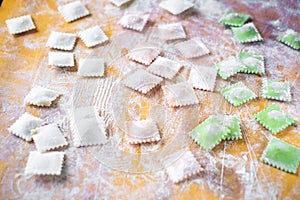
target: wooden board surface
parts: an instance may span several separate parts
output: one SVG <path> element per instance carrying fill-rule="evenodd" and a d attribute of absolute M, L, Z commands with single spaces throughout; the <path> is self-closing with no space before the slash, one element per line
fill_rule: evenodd
<path fill-rule="evenodd" d="M 69 1 L 5 0 L 0 9 L 0 88 L 0 123 L 1 140 L 0 169 L 0 198 L 13 199 L 31 198 L 68 199 L 186 199 L 239 199 L 243 198 L 276 199 L 290 198 L 295 199 L 300 196 L 299 168 L 296 175 L 289 174 L 264 164 L 259 160 L 271 134 L 253 119 L 253 114 L 274 102 L 261 97 L 237 108 L 230 106 L 217 91 L 213 93 L 197 91 L 201 104 L 177 110 L 166 109 L 161 89 L 156 90 L 154 94 L 148 97 L 141 96 L 118 85 L 121 78 L 133 68 L 142 67 L 126 60 L 121 56 L 141 41 L 153 43 L 165 49 L 165 54 L 189 65 L 202 66 L 212 66 L 217 62 L 241 50 L 264 55 L 266 60 L 266 77 L 281 80 L 287 80 L 291 82 L 293 101 L 288 103 L 275 102 L 292 116 L 298 125 L 300 120 L 300 83 L 299 79 L 300 53 L 276 41 L 276 36 L 282 31 L 290 27 L 300 33 L 300 6 L 298 1 L 239 1 L 235 0 L 219 1 L 215 0 L 195 1 L 195 8 L 179 16 L 174 16 L 158 7 L 159 1 L 141 1 L 135 0 L 130 4 L 120 9 L 114 6 L 107 0 L 101 1 L 93 0 L 84 2 L 92 15 L 72 23 L 66 23 L 57 10 L 57 6 Z M 29 152 L 35 148 L 33 143 L 28 143 L 8 133 L 7 129 L 25 110 L 44 119 L 48 122 L 59 122 L 70 143 L 69 147 L 64 150 L 67 155 L 63 173 L 61 177 L 33 176 L 23 176 Z M 50 50 L 45 45 L 51 31 L 76 32 L 94 25 L 99 25 L 112 40 L 108 44 L 89 49 L 85 47 L 81 40 L 78 40 L 74 51 L 77 64 L 80 57 L 95 56 L 99 55 L 105 57 L 107 65 L 106 79 L 82 79 L 77 77 L 76 71 L 60 70 L 47 65 L 47 55 Z M 80 106 L 93 104 L 101 107 L 97 100 L 99 92 L 103 91 L 102 86 L 113 81 L 112 98 L 105 103 L 110 105 L 107 110 L 111 115 L 112 122 L 109 126 L 113 140 L 111 148 L 75 148 L 66 118 L 68 110 Z M 243 140 L 223 142 L 207 154 L 186 137 L 186 133 L 211 114 L 237 114 L 242 118 Z M 211 51 L 210 55 L 195 59 L 185 60 L 172 51 L 172 43 L 165 43 L 155 40 L 156 24 L 182 21 L 189 38 L 199 35 Z M 127 119 L 153 117 L 157 116 L 165 136 L 165 145 L 133 148 L 123 143 L 122 122 Z M 202 174 L 188 181 L 177 185 L 172 183 L 155 157 L 165 155 L 182 148 L 190 149 L 205 170 Z M 219 19 L 227 9 L 249 14 L 265 41 L 261 43 L 242 45 L 236 42 L 230 30 L 218 23 Z M 56 106 L 50 109 L 25 106 L 23 102 L 25 96 L 33 85 L 42 85 L 57 89 L 63 93 Z M 123 14 L 138 11 L 151 13 L 149 26 L 141 34 L 125 30 L 115 23 Z M 38 30 L 16 36 L 9 35 L 4 20 L 26 14 L 31 14 Z M 218 76 L 216 90 L 241 80 L 258 95 L 262 76 L 239 74 L 225 81 Z M 287 128 L 275 136 L 280 139 L 300 148 L 299 126 Z M 187 66 L 173 82 L 177 82 L 186 79 L 189 71 Z M 113 148 L 119 151 L 112 153 Z"/>

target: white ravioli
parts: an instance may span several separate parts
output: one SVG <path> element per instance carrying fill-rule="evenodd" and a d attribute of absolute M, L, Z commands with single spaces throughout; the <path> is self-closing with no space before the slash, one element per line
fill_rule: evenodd
<path fill-rule="evenodd" d="M 199 103 L 199 101 L 192 87 L 186 82 L 182 82 L 178 83 L 169 85 L 162 86 L 162 88 L 168 104 L 170 107 L 174 107 L 185 106 Z"/>
<path fill-rule="evenodd" d="M 161 49 L 152 45 L 144 44 L 146 46 L 143 46 L 135 48 L 131 50 L 130 51 L 126 56 L 129 59 L 142 64 L 145 65 L 149 65 L 160 55 L 161 51 Z"/>
<path fill-rule="evenodd" d="M 183 27 L 181 23 L 172 23 L 168 24 L 162 24 L 158 25 L 158 30 L 159 38 L 163 40 L 169 40 L 184 39 L 186 38 L 186 34 Z"/>
<path fill-rule="evenodd" d="M 108 38 L 107 36 L 99 26 L 94 26 L 78 33 L 79 36 L 87 47 L 93 47 L 99 44 L 101 44 L 108 40 Z"/>
<path fill-rule="evenodd" d="M 174 78 L 177 73 L 178 73 L 182 66 L 180 63 L 174 61 L 167 58 L 162 57 L 158 56 L 156 60 L 148 67 L 148 71 L 156 75 L 160 76 L 164 78 L 170 79 Z"/>
<path fill-rule="evenodd" d="M 105 70 L 104 59 L 100 58 L 88 58 L 84 59 L 80 59 L 79 62 L 79 66 L 77 74 L 81 76 L 88 77 L 100 77 L 104 75 Z"/>
<path fill-rule="evenodd" d="M 128 87 L 141 93 L 144 94 L 148 93 L 151 90 L 156 86 L 162 82 L 163 80 L 162 78 L 152 74 L 143 69 L 139 68 L 136 70 L 134 70 L 128 73 L 123 81 L 123 84 Z"/>
<path fill-rule="evenodd" d="M 25 140 L 26 141 L 31 141 L 32 139 L 31 130 L 36 128 L 42 125 L 43 121 L 43 120 L 28 113 L 25 113 L 16 121 L 8 128 L 9 132 Z"/>
<path fill-rule="evenodd" d="M 65 153 L 63 152 L 56 152 L 40 153 L 37 151 L 31 151 L 26 165 L 25 171 L 25 175 L 60 175 L 61 173 L 64 160 Z"/>
<path fill-rule="evenodd" d="M 162 2 L 158 5 L 162 8 L 168 11 L 174 15 L 176 15 L 180 14 L 185 11 L 193 7 L 194 5 L 194 4 L 188 1 L 184 0 L 167 0 Z"/>
<path fill-rule="evenodd" d="M 242 63 L 241 62 L 237 57 L 233 56 L 229 56 L 229 57 L 223 60 L 216 64 L 216 67 L 220 76 L 224 79 L 226 79 L 236 74 L 241 71 L 246 69 L 246 66 Z"/>
<path fill-rule="evenodd" d="M 48 125 L 42 126 L 38 128 L 31 130 L 32 137 L 36 147 L 39 152 L 43 152 L 54 149 L 62 147 L 68 145 L 68 144 L 64 136 L 63 136 L 61 131 L 57 125 L 58 124 L 50 124 Z"/>
<path fill-rule="evenodd" d="M 165 168 L 168 175 L 170 179 L 173 183 L 178 183 L 183 181 L 191 177 L 200 173 L 203 169 L 195 158 L 191 151 L 186 151 L 180 158 L 170 164 L 168 163 L 168 159 L 166 159 L 165 164 Z M 176 155 L 170 155 L 172 156 L 170 157 L 174 156 Z"/>
<path fill-rule="evenodd" d="M 8 30 L 10 34 L 17 34 L 29 31 L 30 30 L 36 29 L 35 25 L 31 17 L 31 15 L 24 15 L 19 17 L 6 20 L 6 25 L 7 23 Z"/>
<path fill-rule="evenodd" d="M 107 141 L 107 137 L 105 125 L 103 118 L 99 116 L 98 112 L 96 110 L 93 106 L 86 106 L 88 107 L 83 107 L 77 108 L 73 110 L 70 117 L 71 127 L 73 134 L 74 145 L 77 147 L 95 145 L 105 144 Z"/>
<path fill-rule="evenodd" d="M 110 2 L 111 2 L 115 5 L 119 7 L 133 0 L 110 0 Z"/>
<path fill-rule="evenodd" d="M 31 89 L 31 90 L 27 95 L 24 100 L 26 104 L 40 106 L 51 106 L 52 102 L 57 99 L 60 95 L 61 94 L 56 91 L 52 90 L 39 86 L 36 86 Z"/>
<path fill-rule="evenodd" d="M 48 65 L 50 65 L 58 67 L 74 67 L 75 65 L 74 59 L 74 55 L 73 53 L 65 52 L 49 52 L 48 55 Z"/>
<path fill-rule="evenodd" d="M 59 11 L 67 22 L 71 22 L 83 17 L 84 17 L 90 14 L 88 10 L 85 6 L 81 1 L 74 1 L 74 2 L 66 4 L 67 5 L 59 6 L 58 9 Z"/>
<path fill-rule="evenodd" d="M 154 142 L 158 141 L 161 139 L 159 133 L 156 123 L 156 122 L 150 119 L 146 120 L 132 121 L 127 121 L 125 126 L 126 128 L 126 133 L 129 144 L 138 144 Z"/>
<path fill-rule="evenodd" d="M 76 40 L 76 34 L 65 33 L 52 31 L 48 40 L 46 44 L 46 46 L 54 49 L 67 50 L 72 50 L 74 47 Z"/>
<path fill-rule="evenodd" d="M 144 28 L 147 23 L 149 16 L 149 14 L 127 14 L 122 17 L 118 23 L 119 24 L 125 28 L 135 30 L 141 32 Z"/>
<path fill-rule="evenodd" d="M 182 42 L 176 44 L 175 47 L 185 58 L 194 58 L 202 56 L 210 53 L 209 49 L 206 46 L 202 41 L 200 38 L 196 37 L 189 40 Z"/>
<path fill-rule="evenodd" d="M 199 89 L 210 91 L 213 91 L 214 89 L 217 73 L 217 69 L 213 67 L 208 67 L 202 66 L 196 68 L 192 67 L 190 73 L 188 81 L 194 88 Z"/>

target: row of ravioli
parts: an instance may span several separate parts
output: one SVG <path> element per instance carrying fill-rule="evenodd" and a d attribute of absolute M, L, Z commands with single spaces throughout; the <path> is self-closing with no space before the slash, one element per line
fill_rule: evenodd
<path fill-rule="evenodd" d="M 193 89 L 201 89 L 213 92 L 217 73 L 225 80 L 239 72 L 262 75 L 265 75 L 264 59 L 262 55 L 252 55 L 246 52 L 242 52 L 235 57 L 232 56 L 216 64 L 214 68 L 210 67 L 191 68 L 188 80 L 188 82 L 183 82 L 162 86 L 163 93 L 169 106 L 174 107 L 187 106 L 200 103 Z M 180 63 L 159 56 L 160 48 L 150 47 L 138 51 L 134 51 L 126 55 L 131 60 L 147 66 L 147 70 L 139 68 L 127 74 L 123 81 L 124 85 L 145 95 L 163 81 L 160 77 L 168 79 L 173 79 L 181 67 Z M 192 130 L 189 135 L 195 142 L 205 150 L 210 151 L 223 140 L 233 139 L 241 139 L 242 135 L 239 117 L 235 116 L 221 115 L 212 115 Z M 274 138 L 273 137 L 264 152 L 261 160 L 266 163 L 291 173 L 296 173 L 299 160 L 298 155 L 299 150 L 293 146 Z M 295 123 L 294 119 L 277 105 L 273 103 L 263 110 L 254 115 L 254 118 L 273 134 L 277 134 L 287 127 Z M 257 98 L 257 95 L 242 82 L 238 82 L 220 90 L 220 92 L 228 102 L 235 106 L 239 106 L 253 99 Z M 263 82 L 261 91 L 264 98 L 281 101 L 291 101 L 291 93 L 289 83 L 280 81 L 263 78 Z M 277 159 L 269 161 L 272 154 L 266 153 L 275 148 L 281 152 L 283 157 L 288 156 L 292 156 L 295 163 L 292 167 L 287 163 L 280 163 Z M 198 43 L 187 41 L 183 42 L 182 49 L 176 49 L 188 51 L 189 48 L 194 45 L 194 48 L 198 48 Z M 280 142 L 281 146 L 274 147 L 274 144 Z M 165 67 L 168 70 L 160 70 Z M 291 149 L 288 153 L 285 149 Z M 176 44 L 181 46 L 181 43 Z"/>
<path fill-rule="evenodd" d="M 300 149 L 279 139 L 271 136 L 267 145 L 264 150 L 260 159 L 262 162 L 279 169 L 296 175 L 300 160 Z M 231 76 L 241 72 L 247 72 L 261 75 L 265 75 L 264 63 L 264 59 L 262 55 L 254 55 L 252 56 L 242 51 L 239 55 L 230 57 L 221 62 L 216 65 L 222 78 L 227 79 Z M 228 11 L 225 14 L 219 22 L 231 28 L 235 37 L 240 43 L 261 41 L 263 40 L 253 23 L 244 24 L 251 18 L 250 15 Z M 254 115 L 255 119 L 274 135 L 275 135 L 291 125 L 297 127 L 293 118 L 274 103 Z M 263 98 L 280 101 L 284 102 L 284 101 L 288 102 L 292 101 L 290 86 L 288 81 L 273 80 L 266 78 L 262 78 L 262 86 L 261 93 Z M 227 101 L 228 101 L 235 106 L 237 106 L 257 97 L 248 87 L 248 91 L 244 91 L 243 95 L 247 96 L 245 100 L 240 101 L 236 100 L 240 97 L 241 92 L 245 87 L 243 83 L 239 82 L 220 91 Z M 296 50 L 300 49 L 300 34 L 292 29 L 288 29 L 276 38 L 279 41 Z M 189 135 L 197 142 L 198 137 L 193 134 Z M 202 123 L 198 128 L 205 128 L 205 123 Z M 225 68 L 231 65 L 230 70 Z M 244 62 L 245 66 L 241 65 Z"/>
<path fill-rule="evenodd" d="M 250 15 L 235 12 L 231 11 L 227 11 L 219 21 L 221 23 L 230 27 L 237 41 L 241 43 L 246 43 L 260 41 L 264 41 L 253 22 L 248 22 L 251 18 Z M 76 20 L 90 15 L 89 11 L 81 1 L 75 1 L 58 7 L 59 11 L 64 18 L 66 22 L 72 22 Z M 6 22 L 8 29 L 11 34 L 17 34 L 36 29 L 35 25 L 30 15 L 29 15 L 19 17 L 6 20 Z M 121 20 L 117 23 L 124 27 L 138 31 L 142 31 L 147 23 L 150 14 L 127 14 L 121 18 Z M 90 47 L 100 44 L 107 40 L 107 37 L 99 27 L 93 27 L 85 31 L 80 32 L 79 35 L 87 46 Z M 162 8 L 175 15 L 179 15 L 194 7 L 194 4 L 188 1 L 165 0 L 158 5 Z M 276 39 L 281 42 L 295 49 L 300 49 L 300 33 L 294 30 L 289 28 L 278 36 Z M 120 7 L 126 5 L 133 0 L 111 0 L 112 3 Z M 71 46 L 67 47 L 60 43 L 59 46 L 62 45 L 64 50 L 70 50 Z M 53 40 L 55 35 L 54 33 L 53 32 Z M 55 36 L 59 36 L 59 32 Z"/>
<path fill-rule="evenodd" d="M 37 151 L 31 151 L 29 155 L 25 169 L 25 175 L 61 175 L 65 156 L 65 152 L 55 150 L 63 150 L 68 146 L 68 142 L 61 128 L 58 123 L 47 124 L 45 121 L 26 112 L 20 117 L 8 128 L 9 132 L 19 137 L 28 142 L 34 141 Z M 76 115 L 75 111 L 71 115 L 70 120 L 71 128 L 74 133 L 74 145 L 78 147 L 93 142 L 98 142 L 98 144 L 105 141 L 105 127 L 103 119 L 99 115 L 94 108 L 90 109 L 86 108 L 84 112 L 92 119 L 82 115 L 82 112 Z M 66 51 L 73 50 L 76 42 L 77 35 L 79 36 L 87 47 L 93 47 L 108 40 L 108 38 L 99 26 L 95 26 L 76 34 L 66 33 L 52 31 L 46 44 L 46 46 L 54 49 Z M 27 95 L 24 100 L 25 104 L 34 106 L 45 107 L 51 107 L 57 100 L 61 94 L 60 92 L 40 86 L 34 86 Z M 103 76 L 104 72 L 104 60 L 100 58 L 91 58 L 87 59 L 79 59 L 78 75 L 83 76 Z M 75 20 L 90 14 L 86 7 L 80 1 L 76 1 L 64 6 L 58 7 L 59 12 L 61 13 L 67 22 L 71 22 Z M 36 29 L 35 25 L 30 15 L 26 15 L 16 18 L 10 19 L 6 21 L 8 30 L 11 34 L 17 34 Z M 58 67 L 75 67 L 74 53 L 64 52 L 49 52 L 48 57 L 48 64 Z M 82 137 L 76 133 L 81 133 L 73 122 L 77 116 L 82 116 L 84 120 L 79 120 L 84 127 L 85 123 L 94 124 L 95 128 L 94 131 L 103 134 L 96 138 L 88 137 L 86 141 L 82 141 Z"/>
<path fill-rule="evenodd" d="M 31 151 L 29 155 L 25 169 L 25 175 L 61 175 L 66 152 L 51 150 L 61 150 L 68 146 L 68 143 L 65 136 L 57 123 L 47 124 L 41 119 L 26 112 L 13 123 L 8 129 L 11 133 L 23 139 L 28 142 L 33 141 L 36 147 L 37 151 Z M 45 107 L 50 107 L 58 99 L 61 94 L 57 91 L 52 90 L 41 86 L 34 86 L 25 98 L 24 102 L 29 105 Z M 73 50 L 76 42 L 76 34 L 58 32 L 52 31 L 45 46 L 55 49 L 67 51 Z M 83 59 L 79 59 L 79 64 L 78 75 L 83 76 L 103 76 L 104 72 L 104 63 L 103 59 L 94 58 L 89 60 Z M 86 7 L 80 1 L 76 1 L 67 5 L 57 8 L 67 22 L 71 22 L 75 20 L 90 14 Z M 12 34 L 17 34 L 36 29 L 35 25 L 30 14 L 16 18 L 6 20 L 8 31 Z M 87 47 L 93 47 L 108 40 L 108 38 L 99 26 L 94 26 L 77 34 L 82 40 Z M 75 67 L 74 54 L 67 52 L 49 52 L 48 57 L 48 64 L 58 67 Z M 75 146 L 81 146 L 77 142 L 81 140 L 75 136 L 74 141 Z M 99 124 L 101 124 L 103 118 L 97 119 L 95 114 L 95 120 L 100 120 Z"/>

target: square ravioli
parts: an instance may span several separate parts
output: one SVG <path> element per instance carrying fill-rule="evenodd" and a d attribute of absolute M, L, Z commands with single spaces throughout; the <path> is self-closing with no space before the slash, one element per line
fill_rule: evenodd
<path fill-rule="evenodd" d="M 160 136 L 158 128 L 155 121 L 149 119 L 147 120 L 131 121 L 127 121 L 125 125 L 126 134 L 127 138 L 129 144 L 138 144 L 155 142 L 159 141 L 161 139 Z"/>
<path fill-rule="evenodd" d="M 263 39 L 255 26 L 252 22 L 246 24 L 241 27 L 233 27 L 231 28 L 235 37 L 239 43 L 247 43 L 252 42 L 263 41 Z"/>
<path fill-rule="evenodd" d="M 214 66 L 218 69 L 218 73 L 221 77 L 221 78 L 225 79 L 225 80 L 243 70 L 246 69 L 245 65 L 242 63 L 241 63 L 239 59 L 238 60 L 235 56 L 231 56 L 221 61 Z"/>
<path fill-rule="evenodd" d="M 25 175 L 61 175 L 61 173 L 63 165 L 65 153 L 63 152 L 56 152 L 40 153 L 37 151 L 31 151 L 26 165 L 25 171 Z"/>
<path fill-rule="evenodd" d="M 74 145 L 77 147 L 106 144 L 105 143 L 108 141 L 104 119 L 100 116 L 96 109 L 92 106 L 86 106 L 88 107 L 83 107 L 77 108 L 72 110 L 70 118 L 70 124 L 73 135 Z"/>
<path fill-rule="evenodd" d="M 141 32 L 143 30 L 147 23 L 148 22 L 149 14 L 126 14 L 119 20 L 118 24 L 125 28 L 130 29 Z"/>
<path fill-rule="evenodd" d="M 66 22 L 71 22 L 81 18 L 89 15 L 90 14 L 88 10 L 85 6 L 81 1 L 75 1 L 70 3 L 69 3 L 62 6 L 59 6 L 58 9 L 61 14 L 64 18 Z"/>
<path fill-rule="evenodd" d="M 108 37 L 107 36 L 99 26 L 94 26 L 78 33 L 79 36 L 87 47 L 93 47 L 99 44 L 101 44 L 107 41 L 108 39 Z"/>
<path fill-rule="evenodd" d="M 49 65 L 57 67 L 74 67 L 75 65 L 74 59 L 74 55 L 73 53 L 65 52 L 49 52 L 48 55 L 48 65 Z"/>
<path fill-rule="evenodd" d="M 134 61 L 144 65 L 149 65 L 160 55 L 161 51 L 161 49 L 157 47 L 152 46 L 147 44 L 144 45 L 146 46 L 139 47 L 132 50 L 127 54 L 126 55 L 127 58 Z"/>
<path fill-rule="evenodd" d="M 171 79 L 175 77 L 175 76 L 179 71 L 182 67 L 183 66 L 179 63 L 174 61 L 167 58 L 162 57 L 158 56 L 156 60 L 148 67 L 148 71 L 156 75 L 160 76 L 164 78 Z"/>
<path fill-rule="evenodd" d="M 210 151 L 211 150 L 223 140 L 226 139 L 230 131 L 228 127 L 221 121 L 219 117 L 212 115 L 203 122 L 201 123 L 190 132 L 189 135 L 196 143 L 206 151 Z"/>
<path fill-rule="evenodd" d="M 242 139 L 242 134 L 240 124 L 240 118 L 236 116 L 226 115 L 217 116 L 219 117 L 219 118 L 229 130 L 228 134 L 225 139 L 228 140 L 233 140 Z"/>
<path fill-rule="evenodd" d="M 188 82 L 194 87 L 192 88 L 198 89 L 210 91 L 214 91 L 215 81 L 216 83 L 217 70 L 216 68 L 210 67 L 200 66 L 202 67 L 192 67 L 190 73 L 188 80 Z"/>
<path fill-rule="evenodd" d="M 224 16 L 220 19 L 219 23 L 230 26 L 234 26 L 239 27 L 243 25 L 244 23 L 250 19 L 250 16 L 246 14 L 238 13 L 231 11 L 227 11 Z"/>
<path fill-rule="evenodd" d="M 43 120 L 28 113 L 24 113 L 21 117 L 12 124 L 8 129 L 9 132 L 21 138 L 26 141 L 31 141 L 32 139 L 31 130 L 41 126 L 43 122 Z"/>
<path fill-rule="evenodd" d="M 110 2 L 111 2 L 115 5 L 119 7 L 120 7 L 130 2 L 131 1 L 133 0 L 110 0 Z"/>
<path fill-rule="evenodd" d="M 168 106 L 173 107 L 185 106 L 199 103 L 199 101 L 192 87 L 186 82 L 182 82 L 178 83 L 169 85 L 166 85 L 162 87 L 164 95 L 167 101 L 168 105 Z"/>
<path fill-rule="evenodd" d="M 210 53 L 210 51 L 202 41 L 200 38 L 196 37 L 186 41 L 182 42 L 176 44 L 175 47 L 181 54 L 184 58 L 194 58 L 202 56 Z"/>
<path fill-rule="evenodd" d="M 241 69 L 240 72 L 247 73 L 257 74 L 261 75 L 265 74 L 265 72 L 264 57 L 261 55 L 253 55 L 246 52 L 240 52 L 239 55 L 240 62 L 244 65 L 244 68 Z"/>
<path fill-rule="evenodd" d="M 233 84 L 221 90 L 220 92 L 228 102 L 235 106 L 238 106 L 247 102 L 257 97 L 258 96 L 245 85 L 241 82 L 239 82 L 234 84 Z"/>
<path fill-rule="evenodd" d="M 166 41 L 169 40 L 185 39 L 186 38 L 186 34 L 184 29 L 181 23 L 171 23 L 167 24 L 159 24 L 158 27 L 158 32 L 159 38 Z"/>
<path fill-rule="evenodd" d="M 139 68 L 137 69 L 132 71 L 128 73 L 123 81 L 123 84 L 128 87 L 141 93 L 144 94 L 148 93 L 151 90 L 163 81 L 163 79 L 162 78 L 152 74 L 143 69 Z"/>
<path fill-rule="evenodd" d="M 290 89 L 289 82 L 285 82 L 274 80 L 264 78 L 263 80 L 262 89 L 262 97 L 264 98 L 282 101 L 292 101 Z"/>
<path fill-rule="evenodd" d="M 159 4 L 160 7 L 166 10 L 174 15 L 176 15 L 180 14 L 185 11 L 193 7 L 194 5 L 194 4 L 188 1 L 184 0 L 179 0 L 181 1 L 175 0 L 165 0 Z"/>
<path fill-rule="evenodd" d="M 187 150 L 180 157 L 170 164 L 167 162 L 164 163 L 166 171 L 170 179 L 173 183 L 178 183 L 188 179 L 202 172 L 204 170 L 203 169 L 198 162 L 194 156 L 191 151 Z M 177 154 L 173 154 L 170 156 L 177 156 Z"/>
<path fill-rule="evenodd" d="M 43 107 L 44 106 L 50 107 L 53 101 L 55 101 L 61 94 L 56 91 L 46 88 L 39 86 L 34 86 L 27 95 L 24 100 L 26 104 L 30 105 L 41 106 Z"/>
<path fill-rule="evenodd" d="M 74 47 L 76 40 L 76 35 L 74 34 L 58 32 L 52 31 L 48 40 L 46 44 L 46 46 L 54 49 L 65 50 L 72 50 Z"/>
<path fill-rule="evenodd" d="M 259 112 L 254 115 L 254 118 L 267 129 L 271 131 L 273 135 L 278 133 L 287 127 L 291 125 L 295 122 L 293 118 L 280 109 L 280 107 L 275 104 L 271 104 L 270 106 Z"/>
<path fill-rule="evenodd" d="M 105 66 L 104 59 L 100 58 L 87 58 L 85 59 L 80 59 L 79 62 L 79 66 L 77 74 L 81 76 L 88 77 L 102 77 L 104 74 L 105 70 Z"/>
<path fill-rule="evenodd" d="M 290 173 L 296 174 L 299 165 L 300 159 L 300 149 L 293 146 L 278 139 L 274 138 L 272 138 L 265 149 L 260 160 L 265 163 L 271 166 Z"/>
<path fill-rule="evenodd" d="M 39 152 L 44 152 L 58 148 L 66 146 L 68 144 L 65 138 L 62 133 L 57 124 L 50 124 L 48 125 L 42 126 L 31 130 L 32 137 L 36 147 Z"/>
<path fill-rule="evenodd" d="M 12 34 L 17 34 L 26 32 L 31 30 L 36 29 L 35 25 L 31 17 L 31 15 L 24 15 L 19 17 L 6 20 L 6 24 L 8 28 L 9 33 Z"/>
<path fill-rule="evenodd" d="M 296 30 L 291 29 L 287 29 L 286 31 L 281 34 L 281 35 L 276 38 L 279 41 L 297 50 L 300 49 L 300 33 L 295 31 Z"/>

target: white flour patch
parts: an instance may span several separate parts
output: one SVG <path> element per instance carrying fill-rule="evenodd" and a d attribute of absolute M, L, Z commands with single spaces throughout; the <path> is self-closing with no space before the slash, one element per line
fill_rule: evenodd
<path fill-rule="evenodd" d="M 31 49 L 35 49 L 40 48 L 45 45 L 40 43 L 42 42 L 41 41 L 36 39 L 24 38 L 24 42 L 23 43 L 26 48 Z"/>

